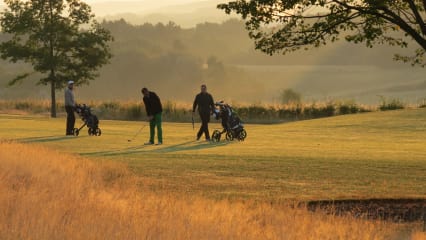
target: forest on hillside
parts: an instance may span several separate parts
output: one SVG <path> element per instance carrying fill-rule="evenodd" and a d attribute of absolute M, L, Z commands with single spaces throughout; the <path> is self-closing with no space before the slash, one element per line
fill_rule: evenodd
<path fill-rule="evenodd" d="M 424 69 L 413 70 L 410 66 L 392 61 L 392 53 L 398 50 L 387 47 L 380 47 L 369 49 L 362 46 L 338 43 L 321 48 L 297 52 L 286 55 L 269 56 L 255 50 L 253 42 L 249 38 L 242 21 L 233 19 L 220 23 L 201 23 L 192 28 L 183 28 L 172 22 L 152 24 L 132 25 L 122 19 L 113 21 L 102 21 L 102 26 L 112 32 L 115 41 L 110 44 L 113 56 L 110 63 L 101 69 L 99 77 L 88 86 L 79 86 L 76 95 L 85 100 L 132 100 L 141 98 L 139 89 L 144 86 L 156 91 L 165 99 L 181 101 L 190 101 L 203 83 L 207 84 L 217 100 L 252 102 L 273 101 L 277 99 L 283 89 L 294 88 L 303 95 L 313 98 L 326 97 L 350 97 L 368 92 L 376 89 L 383 90 L 403 86 L 417 90 L 426 88 L 421 80 L 424 75 Z M 15 76 L 24 72 L 31 72 L 31 68 L 23 63 L 13 64 L 3 61 L 0 67 L 0 97 L 5 99 L 24 98 L 49 99 L 48 88 L 34 85 L 40 75 L 34 74 L 21 84 L 13 87 L 6 87 L 8 82 Z M 8 37 L 0 34 L 0 41 Z M 408 76 L 406 72 L 415 72 Z M 399 69 L 396 75 L 394 70 Z"/>

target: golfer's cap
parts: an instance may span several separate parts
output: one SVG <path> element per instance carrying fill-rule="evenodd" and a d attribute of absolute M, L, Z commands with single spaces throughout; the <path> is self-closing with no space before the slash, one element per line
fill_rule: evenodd
<path fill-rule="evenodd" d="M 74 81 L 70 80 L 72 81 L 68 81 L 68 85 L 74 84 Z"/>

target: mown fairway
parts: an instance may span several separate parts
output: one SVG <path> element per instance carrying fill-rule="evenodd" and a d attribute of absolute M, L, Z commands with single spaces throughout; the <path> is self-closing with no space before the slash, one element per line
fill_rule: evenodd
<path fill-rule="evenodd" d="M 79 137 L 64 137 L 65 119 L 50 119 L 42 117 L 9 115 L 0 115 L 0 125 L 1 139 L 13 139 L 21 142 L 45 145 L 63 152 L 68 152 L 99 160 L 107 159 L 126 163 L 140 177 L 142 184 L 156 191 L 165 191 L 179 193 L 193 193 L 215 198 L 246 198 L 271 201 L 290 199 L 302 200 L 356 198 L 413 198 L 426 196 L 426 109 L 361 114 L 274 125 L 246 125 L 248 136 L 246 142 L 229 142 L 211 143 L 194 141 L 197 128 L 193 130 L 190 123 L 164 123 L 164 146 L 142 146 L 148 138 L 148 125 L 134 141 L 128 142 L 145 122 L 100 121 L 100 127 L 103 132 L 102 137 L 88 137 L 87 128 L 83 129 Z M 220 128 L 216 122 L 210 128 Z M 81 121 L 77 118 L 76 125 L 80 125 Z"/>

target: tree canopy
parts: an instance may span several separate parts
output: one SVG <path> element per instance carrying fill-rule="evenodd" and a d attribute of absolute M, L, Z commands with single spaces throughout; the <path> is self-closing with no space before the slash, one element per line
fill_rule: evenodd
<path fill-rule="evenodd" d="M 87 84 L 97 76 L 97 70 L 111 58 L 108 42 L 112 40 L 110 33 L 104 29 L 95 21 L 89 5 L 78 0 L 32 0 L 28 1 L 14 0 L 5 0 L 7 7 L 5 11 L 0 14 L 1 31 L 8 35 L 9 39 L 0 43 L 0 53 L 2 58 L 13 62 L 22 61 L 32 64 L 34 72 L 42 73 L 45 77 L 41 78 L 38 84 L 51 85 L 52 108 L 51 113 L 52 117 L 56 117 L 56 103 L 55 90 L 63 88 L 68 80 L 72 80 L 77 84 Z M 28 77 L 30 73 L 23 73 L 11 81 L 12 85 Z"/>
<path fill-rule="evenodd" d="M 426 48 L 426 0 L 303 0 L 237 0 L 224 4 L 219 4 L 218 8 L 223 10 L 227 13 L 235 12 L 240 15 L 246 20 L 246 27 L 251 38 L 255 40 L 256 48 L 271 55 L 277 53 L 285 53 L 312 46 L 317 47 L 337 40 L 343 36 L 347 41 L 358 43 L 364 43 L 369 47 L 378 44 L 386 44 L 403 47 L 407 47 L 409 43 L 413 41 L 419 45 L 412 56 L 405 56 L 395 55 L 396 59 L 410 62 L 414 65 L 418 64 L 424 67 L 426 63 L 424 59 Z"/>

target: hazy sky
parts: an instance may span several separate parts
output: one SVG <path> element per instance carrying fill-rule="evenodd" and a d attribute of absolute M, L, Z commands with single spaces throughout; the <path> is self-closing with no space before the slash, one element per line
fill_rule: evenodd
<path fill-rule="evenodd" d="M 160 22 L 167 23 L 168 21 L 172 21 L 183 27 L 192 27 L 197 23 L 209 21 L 210 22 L 221 22 L 231 17 L 216 8 L 216 4 L 227 2 L 231 0 L 81 0 L 91 5 L 93 13 L 99 18 L 107 17 L 109 20 L 123 17 L 130 22 L 134 24 L 140 24 L 143 22 L 151 22 L 155 23 Z M 0 0 L 0 12 L 5 5 L 3 0 Z"/>
<path fill-rule="evenodd" d="M 89 3 L 104 2 L 133 2 L 150 3 L 159 5 L 170 4 L 175 4 L 192 2 L 203 1 L 201 0 L 86 0 L 85 2 Z"/>
<path fill-rule="evenodd" d="M 188 4 L 189 3 L 196 3 L 205 2 L 209 0 L 82 0 L 85 2 L 92 5 L 95 11 L 98 6 L 103 13 L 108 12 L 106 8 L 109 8 L 111 14 L 119 12 L 139 12 L 142 10 L 137 6 L 143 6 L 143 10 L 150 11 L 161 8 L 171 6 Z M 3 0 L 0 0 L 0 5 L 4 5 Z M 110 3 L 107 7 L 105 3 Z"/>
<path fill-rule="evenodd" d="M 202 2 L 206 0 L 82 0 L 85 2 L 89 4 L 104 3 L 121 3 L 121 5 L 125 8 L 127 4 L 125 3 L 132 3 L 143 4 L 149 7 L 150 8 L 158 8 L 166 6 L 179 5 L 190 3 L 198 2 Z"/>
<path fill-rule="evenodd" d="M 91 5 L 94 12 L 99 15 L 111 15 L 119 13 L 151 13 L 156 12 L 161 9 L 168 8 L 173 8 L 173 6 L 185 5 L 195 3 L 198 5 L 203 2 L 228 2 L 225 0 L 164 0 L 82 0 Z M 179 9 L 182 10 L 182 8 Z"/>

